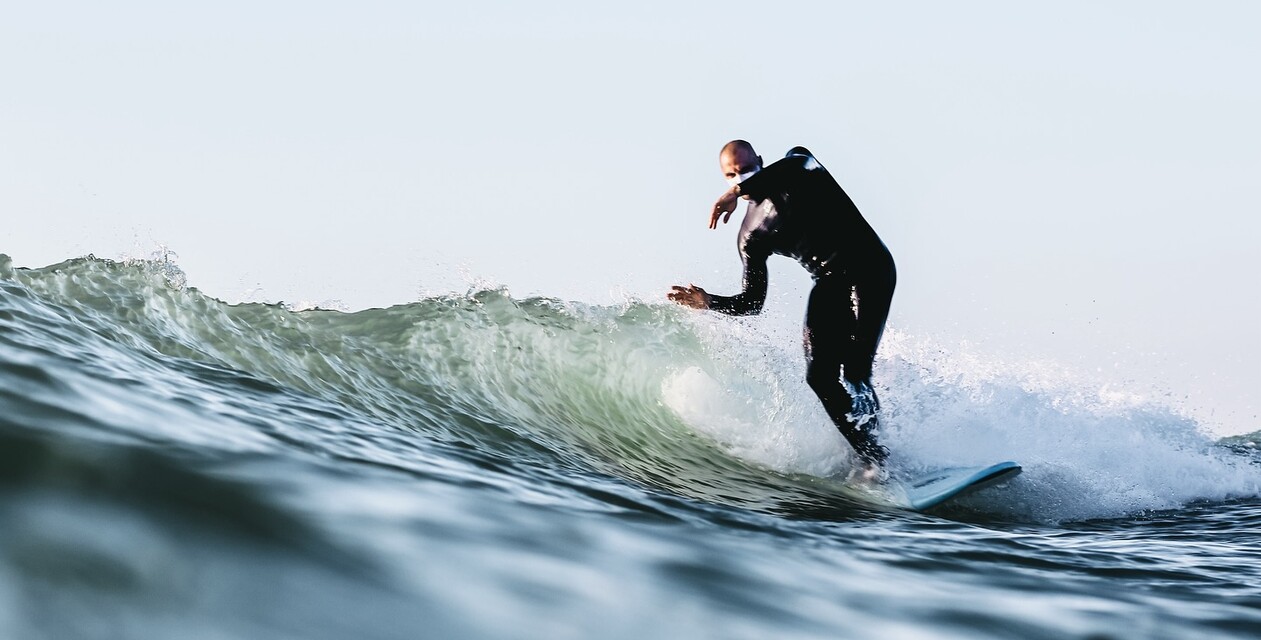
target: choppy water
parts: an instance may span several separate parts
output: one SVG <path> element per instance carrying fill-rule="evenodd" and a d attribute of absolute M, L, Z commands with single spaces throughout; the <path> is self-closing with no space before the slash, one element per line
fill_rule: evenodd
<path fill-rule="evenodd" d="M 16 269 L 0 254 L 0 638 L 639 638 L 1257 637 L 1261 632 L 1261 468 L 1249 435 L 1213 443 L 1194 422 L 1147 398 L 1083 383 L 1036 363 L 1005 364 L 949 352 L 891 331 L 876 365 L 893 465 L 902 471 L 1015 458 L 1026 471 L 1008 486 L 980 493 L 933 515 L 876 507 L 844 484 L 847 450 L 802 381 L 796 341 L 755 321 L 710 317 L 655 303 L 594 306 L 485 291 L 354 313 L 224 304 L 185 286 L 171 264 L 78 259 L 36 270 Z"/>

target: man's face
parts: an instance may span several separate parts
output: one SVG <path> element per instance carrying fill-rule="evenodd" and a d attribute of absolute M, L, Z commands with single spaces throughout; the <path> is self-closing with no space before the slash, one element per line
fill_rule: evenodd
<path fill-rule="evenodd" d="M 720 161 L 720 168 L 728 182 L 757 171 L 761 169 L 761 158 L 751 151 L 743 149 L 736 149 L 722 154 Z"/>

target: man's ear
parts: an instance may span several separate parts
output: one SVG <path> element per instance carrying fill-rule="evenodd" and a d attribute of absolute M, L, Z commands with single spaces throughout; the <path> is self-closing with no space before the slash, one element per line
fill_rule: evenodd
<path fill-rule="evenodd" d="M 762 158 L 759 154 L 757 157 L 758 165 L 759 169 L 763 167 L 763 162 Z"/>

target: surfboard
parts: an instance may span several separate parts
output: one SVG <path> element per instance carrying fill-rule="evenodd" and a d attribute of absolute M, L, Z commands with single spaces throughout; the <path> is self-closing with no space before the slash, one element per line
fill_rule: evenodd
<path fill-rule="evenodd" d="M 987 466 L 950 468 L 937 470 L 908 479 L 895 480 L 905 494 L 906 506 L 915 511 L 922 511 L 930 509 L 950 500 L 993 484 L 1012 479 L 1021 472 L 1021 467 L 1011 460 Z"/>

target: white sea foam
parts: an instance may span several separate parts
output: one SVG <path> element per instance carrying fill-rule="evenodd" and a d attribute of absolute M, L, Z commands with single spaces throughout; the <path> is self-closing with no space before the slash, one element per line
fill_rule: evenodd
<path fill-rule="evenodd" d="M 987 464 L 1012 459 L 1023 465 L 1025 473 L 1006 490 L 979 495 L 964 503 L 985 511 L 1041 520 L 1087 519 L 1174 508 L 1199 500 L 1218 501 L 1261 494 L 1261 470 L 1248 459 L 1216 445 L 1194 420 L 1184 415 L 1160 393 L 1116 386 L 1043 361 L 1008 362 L 960 348 L 950 349 L 891 329 L 886 334 L 877 363 L 875 383 L 882 402 L 882 441 L 892 450 L 891 467 L 906 474 L 939 467 Z M 693 428 L 715 440 L 732 454 L 779 471 L 832 475 L 848 470 L 849 451 L 805 383 L 798 336 L 747 320 L 705 319 L 700 330 L 709 337 L 710 368 L 693 367 L 678 372 L 663 385 L 665 403 Z"/>

